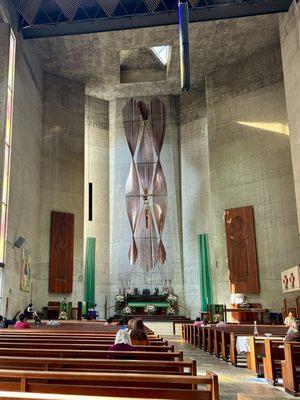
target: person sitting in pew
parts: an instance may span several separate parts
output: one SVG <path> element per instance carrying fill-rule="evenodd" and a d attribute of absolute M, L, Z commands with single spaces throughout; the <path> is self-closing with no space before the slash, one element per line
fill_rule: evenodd
<path fill-rule="evenodd" d="M 104 325 L 107 326 L 112 326 L 113 324 L 114 317 L 113 319 L 113 317 L 109 317 L 106 321 Z"/>
<path fill-rule="evenodd" d="M 216 327 L 224 327 L 228 326 L 226 322 L 224 322 L 224 319 L 221 315 L 218 319 L 218 321 L 216 325 Z"/>
<path fill-rule="evenodd" d="M 289 331 L 286 337 L 285 336 L 284 342 L 300 342 L 300 319 L 295 319 L 293 327 L 293 329 L 290 333 Z"/>
<path fill-rule="evenodd" d="M 197 317 L 194 323 L 192 324 L 197 327 L 199 326 L 200 328 L 203 324 L 203 323 L 200 318 L 201 317 Z"/>
<path fill-rule="evenodd" d="M 133 328 L 133 326 L 135 319 L 136 318 L 131 318 L 128 320 L 127 327 L 129 333 L 130 335 Z"/>
<path fill-rule="evenodd" d="M 58 326 L 61 324 L 57 321 L 51 319 L 53 318 L 49 317 L 48 320 L 47 324 L 45 325 L 50 326 Z"/>
<path fill-rule="evenodd" d="M 114 345 L 110 346 L 109 351 L 115 351 L 113 352 L 124 351 L 133 351 L 135 350 L 133 346 L 131 345 L 131 341 L 130 336 L 128 332 L 124 330 L 119 330 L 116 335 Z M 108 358 L 123 358 L 119 356 L 118 355 L 114 356 L 115 355 L 109 355 Z"/>
<path fill-rule="evenodd" d="M 290 311 L 284 321 L 284 324 L 290 327 L 293 326 L 294 322 L 295 322 L 295 318 L 292 312 Z"/>
<path fill-rule="evenodd" d="M 148 345 L 150 344 L 146 331 L 144 324 L 142 320 L 143 319 L 137 318 L 139 319 L 135 319 L 132 325 L 132 329 L 130 333 L 130 337 L 132 345 Z"/>
<path fill-rule="evenodd" d="M 117 325 L 118 325 L 120 330 L 128 330 L 128 324 L 129 318 L 125 318 L 124 321 L 122 318 Z"/>
<path fill-rule="evenodd" d="M 14 329 L 29 329 L 30 327 L 30 326 L 27 321 L 26 315 L 23 313 L 22 312 L 19 316 L 19 321 L 16 322 L 14 326 Z"/>

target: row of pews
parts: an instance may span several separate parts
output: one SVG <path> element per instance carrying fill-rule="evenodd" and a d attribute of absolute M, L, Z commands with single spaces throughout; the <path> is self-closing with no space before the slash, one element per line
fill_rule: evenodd
<path fill-rule="evenodd" d="M 21 399 L 77 400 L 88 399 L 95 400 L 103 397 L 139 399 L 140 398 L 165 399 L 210 400 L 219 400 L 218 378 L 212 371 L 199 377 L 195 359 L 184 360 L 183 353 L 174 351 L 174 347 L 151 331 L 147 331 L 150 341 L 150 346 L 134 346 L 136 351 L 116 352 L 108 350 L 114 341 L 117 328 L 93 323 L 81 323 L 72 324 L 60 324 L 63 326 L 40 329 L 18 330 L 0 330 L 0 399 Z"/>
<path fill-rule="evenodd" d="M 244 366 L 253 371 L 259 376 L 264 378 L 274 385 L 278 384 L 278 379 L 283 378 L 283 384 L 285 391 L 295 396 L 300 394 L 300 343 L 284 343 L 284 338 L 287 332 L 288 327 L 281 325 L 258 325 L 259 335 L 255 338 L 253 325 L 249 325 L 229 324 L 225 327 L 217 327 L 214 325 L 198 327 L 191 324 L 182 324 L 182 337 L 184 341 L 225 361 L 229 361 L 233 366 Z M 249 350 L 244 356 L 240 356 L 237 352 L 237 338 L 247 336 L 249 343 Z"/>

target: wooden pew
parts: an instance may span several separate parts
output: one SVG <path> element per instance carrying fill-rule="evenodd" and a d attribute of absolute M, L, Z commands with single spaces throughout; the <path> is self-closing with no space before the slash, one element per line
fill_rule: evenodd
<path fill-rule="evenodd" d="M 25 342 L 17 342 L 13 340 L 8 341 L 0 341 L 0 348 L 12 347 L 17 348 L 23 349 L 26 345 L 35 349 L 63 349 L 69 348 L 67 349 L 90 350 L 94 351 L 101 350 L 109 350 L 113 342 L 105 344 L 100 343 L 100 344 L 74 343 L 71 342 L 63 343 L 48 342 L 40 343 L 41 342 L 31 344 L 31 341 Z M 158 345 L 161 343 L 159 342 L 154 345 L 140 345 L 132 346 L 138 351 L 165 352 L 174 351 L 174 346 Z"/>
<path fill-rule="evenodd" d="M 5 348 L 0 348 L 0 356 L 33 357 L 67 358 L 106 359 L 110 357 L 116 357 L 116 355 L 123 358 L 131 359 L 131 358 L 147 360 L 147 359 L 162 360 L 183 360 L 183 352 L 170 352 L 148 351 L 137 351 L 117 352 L 106 350 L 81 350 L 64 348 L 66 349 L 46 349 L 24 348 L 16 348 L 9 347 Z M 153 347 L 157 350 L 160 347 Z"/>
<path fill-rule="evenodd" d="M 282 372 L 281 361 L 284 360 L 284 353 L 283 340 L 276 340 L 269 338 L 271 339 L 265 339 L 265 356 L 263 357 L 263 361 L 264 377 L 274 385 L 278 382 L 278 378 L 282 377 Z"/>
<path fill-rule="evenodd" d="M 36 393 L 12 392 L 0 391 L 0 400 L 121 400 L 119 399 L 126 400 L 133 400 L 128 398 L 122 397 L 118 397 L 96 396 L 84 396 L 56 394 Z M 141 400 L 141 398 L 135 398 L 135 400 Z M 161 400 L 167 400 L 165 399 L 158 399 Z M 158 400 L 157 398 L 152 400 Z"/>
<path fill-rule="evenodd" d="M 285 342 L 284 345 L 284 361 L 282 361 L 282 369 L 283 385 L 286 392 L 295 396 L 300 394 L 299 388 L 300 380 L 299 368 L 300 369 L 300 342 Z"/>
<path fill-rule="evenodd" d="M 125 371 L 128 373 L 153 373 L 157 374 L 161 373 L 168 374 L 193 375 L 197 375 L 196 361 L 192 359 L 188 361 L 139 360 L 109 359 L 99 360 L 99 359 L 53 358 L 29 357 L 10 357 L 0 356 L 0 369 L 12 369 L 58 371 L 82 371 L 86 372 L 90 371 L 97 372 L 120 372 Z"/>
<path fill-rule="evenodd" d="M 43 371 L 5 370 L 0 370 L 0 385 L 2 390 L 15 391 L 43 393 L 52 393 L 84 395 L 105 395 L 136 398 L 134 397 L 151 398 L 157 398 L 191 400 L 219 400 L 218 377 L 209 371 L 206 376 L 190 376 L 143 374 L 111 373 L 99 373 Z M 196 385 L 199 385 L 196 390 Z"/>

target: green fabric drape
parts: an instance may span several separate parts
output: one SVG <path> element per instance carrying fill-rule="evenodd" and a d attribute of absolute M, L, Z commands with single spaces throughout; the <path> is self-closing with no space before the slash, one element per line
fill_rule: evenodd
<path fill-rule="evenodd" d="M 211 276 L 210 269 L 211 271 L 209 252 L 208 234 L 199 234 L 199 257 L 200 277 L 201 299 L 201 307 L 202 311 L 206 311 L 207 308 L 207 304 L 212 304 L 212 293 L 211 280 Z"/>
<path fill-rule="evenodd" d="M 97 239 L 88 237 L 87 239 L 86 246 L 85 272 L 85 287 L 84 285 L 85 291 L 85 302 L 90 303 L 94 304 L 95 302 L 95 248 L 96 240 Z"/>

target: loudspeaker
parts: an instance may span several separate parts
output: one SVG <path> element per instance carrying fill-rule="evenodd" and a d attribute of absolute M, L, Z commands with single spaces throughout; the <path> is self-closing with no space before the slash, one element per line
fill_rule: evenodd
<path fill-rule="evenodd" d="M 15 241 L 13 245 L 14 246 L 12 247 L 21 248 L 24 243 L 26 240 L 26 239 L 20 236 L 15 240 Z"/>

